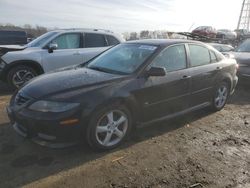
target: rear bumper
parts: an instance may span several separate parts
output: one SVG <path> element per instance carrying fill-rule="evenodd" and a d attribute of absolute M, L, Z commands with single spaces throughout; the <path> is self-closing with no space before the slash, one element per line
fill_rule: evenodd
<path fill-rule="evenodd" d="M 238 76 L 235 76 L 234 80 L 233 78 L 231 89 L 230 94 L 231 96 L 234 92 L 238 82 Z"/>

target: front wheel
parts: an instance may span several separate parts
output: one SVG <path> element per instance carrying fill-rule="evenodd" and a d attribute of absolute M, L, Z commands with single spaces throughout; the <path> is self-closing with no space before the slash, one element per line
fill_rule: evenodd
<path fill-rule="evenodd" d="M 103 150 L 107 150 L 112 149 L 116 147 L 122 143 L 129 134 L 129 133 L 131 129 L 132 122 L 132 118 L 130 113 L 128 109 L 123 105 L 110 105 L 112 106 L 104 107 L 93 114 L 89 125 L 86 133 L 87 133 L 86 137 L 89 144 L 93 149 Z"/>
<path fill-rule="evenodd" d="M 222 109 L 225 105 L 229 96 L 229 87 L 227 83 L 225 82 L 220 83 L 217 87 L 216 87 L 212 102 L 212 108 L 214 111 L 218 111 Z"/>
<path fill-rule="evenodd" d="M 24 65 L 19 65 L 21 66 L 18 66 L 11 68 L 7 75 L 7 80 L 8 84 L 14 88 L 19 88 L 27 82 L 33 78 L 38 75 L 36 71 L 32 68 L 28 66 Z"/>

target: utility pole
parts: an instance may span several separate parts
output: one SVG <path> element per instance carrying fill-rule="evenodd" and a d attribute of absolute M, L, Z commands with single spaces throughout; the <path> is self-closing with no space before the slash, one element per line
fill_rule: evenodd
<path fill-rule="evenodd" d="M 250 19 L 250 0 L 243 0 L 242 6 L 239 19 L 237 27 L 237 29 L 247 29 L 245 30 L 249 31 Z"/>

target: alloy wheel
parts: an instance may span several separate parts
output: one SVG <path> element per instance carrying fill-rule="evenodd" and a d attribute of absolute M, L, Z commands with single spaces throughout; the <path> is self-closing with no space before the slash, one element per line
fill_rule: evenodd
<path fill-rule="evenodd" d="M 28 70 L 24 69 L 23 70 L 19 70 L 13 75 L 12 80 L 13 85 L 17 87 L 18 88 L 20 87 L 25 83 L 35 77 L 35 74 Z"/>
<path fill-rule="evenodd" d="M 228 90 L 226 86 L 225 85 L 221 85 L 221 87 L 219 87 L 216 93 L 216 96 L 214 100 L 215 100 L 214 103 L 215 101 L 215 106 L 218 108 L 220 108 L 224 106 L 227 100 L 228 94 Z"/>
<path fill-rule="evenodd" d="M 100 118 L 97 124 L 96 130 L 95 133 L 96 139 L 100 145 L 107 147 L 113 146 L 117 144 L 123 139 L 127 132 L 128 128 L 128 118 L 126 114 L 120 110 L 113 110 L 111 111 L 110 111 Z"/>

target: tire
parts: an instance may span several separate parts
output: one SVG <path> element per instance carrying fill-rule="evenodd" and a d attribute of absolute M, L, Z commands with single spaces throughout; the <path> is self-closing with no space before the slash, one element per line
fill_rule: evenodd
<path fill-rule="evenodd" d="M 228 99 L 230 91 L 229 90 L 229 85 L 225 82 L 221 82 L 221 83 L 217 85 L 216 89 L 215 89 L 212 101 L 212 106 L 211 106 L 213 111 L 219 111 L 224 108 L 225 105 Z"/>
<path fill-rule="evenodd" d="M 18 65 L 20 66 L 16 66 L 10 69 L 7 75 L 7 81 L 9 85 L 13 88 L 19 88 L 25 84 L 28 81 L 33 78 L 37 76 L 38 74 L 34 69 L 28 66 L 24 65 Z"/>
<path fill-rule="evenodd" d="M 90 147 L 95 150 L 101 150 L 103 151 L 113 149 L 120 145 L 128 136 L 131 130 L 132 124 L 132 117 L 130 112 L 125 105 L 116 104 L 115 105 L 111 105 L 100 109 L 95 112 L 94 113 L 91 118 L 88 127 L 87 126 L 86 137 L 87 141 Z"/>

